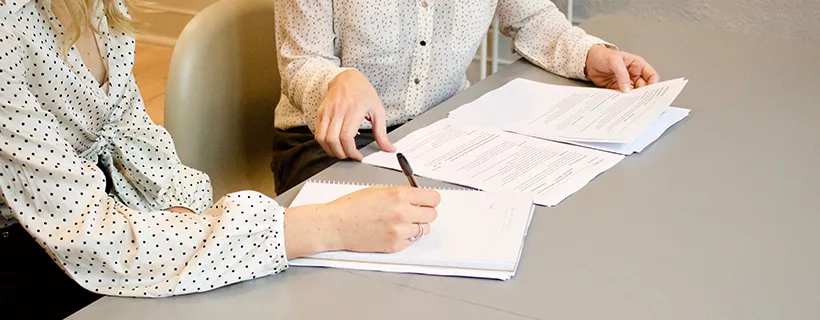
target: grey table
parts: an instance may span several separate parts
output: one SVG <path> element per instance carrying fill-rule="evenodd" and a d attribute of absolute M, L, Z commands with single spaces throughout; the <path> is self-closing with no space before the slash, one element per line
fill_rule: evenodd
<path fill-rule="evenodd" d="M 325 269 L 293 268 L 285 273 L 200 294 L 163 299 L 104 298 L 74 315 L 71 319 L 243 319 L 260 318 L 283 319 L 428 319 L 432 318 L 493 319 L 820 319 L 820 152 L 820 80 L 820 46 L 798 42 L 730 34 L 602 15 L 587 22 L 584 29 L 617 44 L 624 50 L 640 53 L 657 67 L 663 78 L 686 77 L 692 80 L 674 104 L 693 109 L 689 118 L 676 126 L 642 154 L 632 155 L 555 208 L 537 208 L 517 277 L 507 282 L 500 281 Z M 392 141 L 445 116 L 447 112 L 517 77 L 558 84 L 579 84 L 548 74 L 521 60 L 390 134 Z M 319 174 L 316 179 L 406 184 L 400 173 L 345 161 Z M 289 204 L 296 191 L 279 196 L 281 204 Z M 423 184 L 442 185 L 428 179 Z"/>

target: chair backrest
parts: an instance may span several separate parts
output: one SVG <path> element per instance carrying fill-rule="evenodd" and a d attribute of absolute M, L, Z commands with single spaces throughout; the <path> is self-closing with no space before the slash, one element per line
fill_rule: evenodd
<path fill-rule="evenodd" d="M 272 174 L 270 168 L 274 108 L 280 99 L 280 84 L 275 41 L 274 0 L 223 0 L 210 6 L 195 16 L 185 28 L 178 39 L 172 56 L 167 83 L 165 103 L 165 126 L 174 139 L 182 163 L 211 175 L 215 200 L 228 192 L 243 190 L 255 190 L 271 196 L 275 195 Z"/>

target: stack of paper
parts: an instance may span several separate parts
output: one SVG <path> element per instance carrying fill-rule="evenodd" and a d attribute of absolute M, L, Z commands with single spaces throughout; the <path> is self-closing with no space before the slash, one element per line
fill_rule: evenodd
<path fill-rule="evenodd" d="M 397 142 L 396 146 L 409 160 L 417 175 L 488 191 L 507 192 L 527 192 L 535 194 L 535 204 L 551 206 L 556 205 L 620 161 L 627 155 L 642 151 L 673 125 L 689 115 L 689 110 L 669 106 L 688 82 L 683 79 L 671 80 L 636 89 L 627 94 L 607 89 L 549 85 L 522 79 L 515 79 L 503 87 L 488 93 L 478 99 L 451 112 L 448 118 L 416 131 Z M 378 151 L 364 158 L 363 163 L 400 170 L 394 154 Z"/>
<path fill-rule="evenodd" d="M 290 260 L 290 266 L 314 266 L 383 271 L 488 278 L 507 280 L 515 275 L 534 207 L 531 194 L 513 194 L 491 193 L 467 190 L 439 190 L 441 202 L 437 209 L 438 217 L 431 225 L 431 232 L 403 251 L 392 254 L 350 252 L 344 251 L 322 253 L 305 258 Z M 302 188 L 291 206 L 296 206 L 329 202 L 368 186 L 333 183 L 321 183 L 309 181 Z"/>
<path fill-rule="evenodd" d="M 523 79 L 515 79 L 504 86 L 481 97 L 475 101 L 450 112 L 449 117 L 463 124 L 496 128 L 538 138 L 575 144 L 626 155 L 641 151 L 655 140 L 667 129 L 688 115 L 689 110 L 669 106 L 689 81 L 682 79 L 675 79 L 636 89 L 626 94 L 607 89 L 551 85 Z"/>

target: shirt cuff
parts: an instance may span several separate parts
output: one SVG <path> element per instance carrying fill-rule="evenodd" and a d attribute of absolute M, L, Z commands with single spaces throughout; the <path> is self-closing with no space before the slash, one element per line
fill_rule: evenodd
<path fill-rule="evenodd" d="M 588 53 L 592 46 L 600 44 L 612 49 L 619 50 L 616 46 L 601 39 L 590 35 L 586 35 L 577 41 L 574 48 L 574 56 L 583 58 L 580 63 L 571 67 L 569 76 L 573 78 L 584 80 L 588 80 L 585 71 Z"/>
<path fill-rule="evenodd" d="M 287 256 L 285 244 L 285 232 L 284 230 L 285 208 L 277 203 L 276 200 L 272 200 L 272 210 L 274 214 L 273 223 L 273 228 L 271 231 L 277 240 L 281 250 L 280 258 L 278 263 L 274 262 L 268 266 L 268 274 L 280 272 L 287 270 L 289 267 L 289 262 Z"/>

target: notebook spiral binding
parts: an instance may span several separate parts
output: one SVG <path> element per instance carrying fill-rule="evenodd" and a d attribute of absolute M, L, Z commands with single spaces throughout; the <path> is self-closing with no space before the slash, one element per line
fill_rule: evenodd
<path fill-rule="evenodd" d="M 384 184 L 371 184 L 358 182 L 342 181 L 320 180 L 315 180 L 311 179 L 306 182 L 310 182 L 320 184 L 328 184 L 347 185 L 351 185 L 367 187 L 376 186 L 376 185 L 380 186 L 391 187 L 400 185 Z M 481 192 L 481 190 L 473 189 L 467 187 L 463 187 L 463 189 L 455 188 L 452 187 L 448 188 L 435 187 L 433 188 L 424 188 L 427 189 L 431 189 L 441 191 L 454 191 L 477 192 Z"/>

